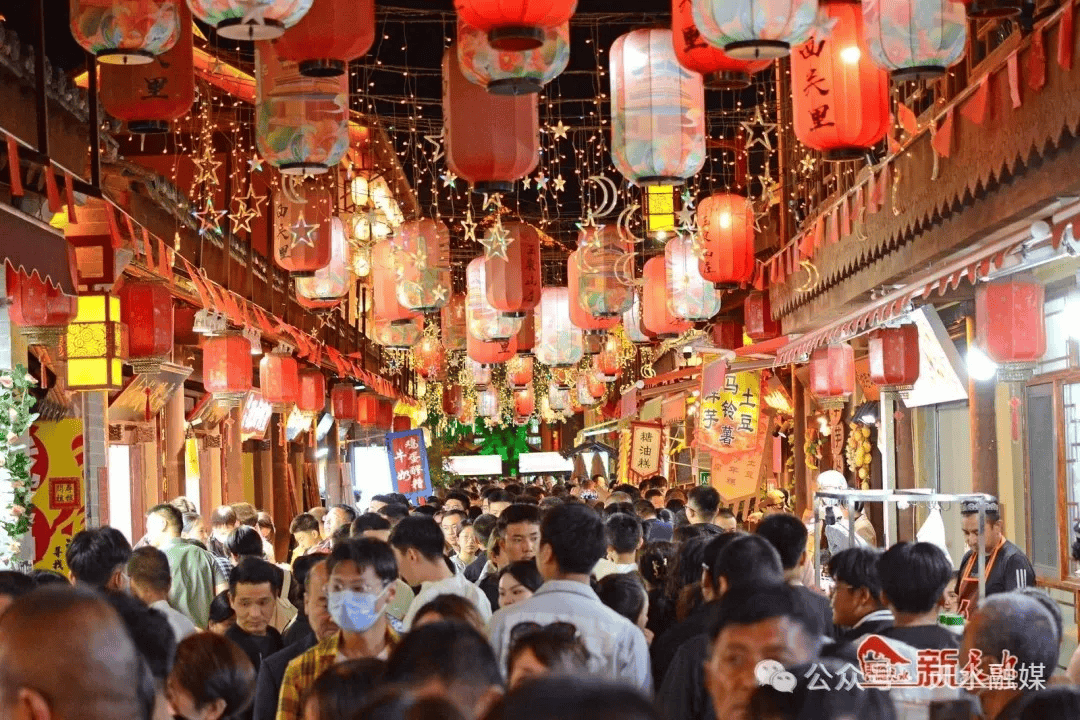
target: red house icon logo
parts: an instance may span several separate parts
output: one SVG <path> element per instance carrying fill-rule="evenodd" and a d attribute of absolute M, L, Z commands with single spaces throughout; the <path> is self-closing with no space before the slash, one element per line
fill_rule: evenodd
<path fill-rule="evenodd" d="M 857 651 L 861 671 L 864 678 L 863 687 L 891 688 L 896 687 L 912 687 L 917 685 L 918 678 L 917 665 L 917 654 L 912 648 L 879 635 L 867 635 L 859 644 Z"/>

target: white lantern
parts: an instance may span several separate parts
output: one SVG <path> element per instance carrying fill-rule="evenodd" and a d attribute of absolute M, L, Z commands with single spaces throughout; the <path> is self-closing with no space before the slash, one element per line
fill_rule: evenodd
<path fill-rule="evenodd" d="M 534 351 L 538 361 L 550 367 L 568 367 L 577 364 L 584 355 L 583 331 L 571 322 L 569 292 L 566 287 L 544 287 L 541 296 L 541 301 L 536 310 L 535 333 L 536 341 Z"/>
<path fill-rule="evenodd" d="M 718 313 L 721 307 L 720 294 L 714 284 L 704 279 L 700 272 L 698 259 L 694 250 L 692 237 L 680 234 L 668 242 L 665 248 L 665 269 L 669 309 L 674 316 L 682 320 L 697 321 L 708 320 Z"/>
<path fill-rule="evenodd" d="M 818 10 L 818 0 L 692 0 L 692 12 L 694 23 L 703 37 L 712 45 L 721 49 L 730 57 L 741 60 L 772 59 L 787 56 L 792 48 L 807 41 L 813 30 Z"/>
<path fill-rule="evenodd" d="M 866 43 L 872 59 L 878 66 L 889 71 L 893 80 L 906 81 L 938 77 L 964 56 L 967 40 L 967 18 L 964 6 L 951 0 L 864 0 L 862 4 Z"/>
<path fill-rule="evenodd" d="M 467 283 L 466 320 L 468 331 L 475 339 L 485 342 L 508 339 L 516 335 L 521 327 L 524 318 L 505 315 L 496 310 L 487 300 L 486 275 L 484 265 L 484 258 L 480 257 L 471 261 L 467 267 L 466 279 Z"/>

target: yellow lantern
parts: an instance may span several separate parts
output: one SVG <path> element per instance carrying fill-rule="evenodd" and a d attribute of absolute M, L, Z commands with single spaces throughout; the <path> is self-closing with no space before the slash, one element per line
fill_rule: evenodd
<path fill-rule="evenodd" d="M 121 388 L 123 383 L 122 365 L 126 352 L 125 328 L 121 322 L 121 302 L 119 298 L 106 292 L 78 296 L 76 316 L 67 329 L 64 348 L 67 365 L 67 385 L 70 390 L 112 390 Z"/>
<path fill-rule="evenodd" d="M 643 214 L 645 218 L 647 236 L 654 239 L 663 240 L 676 229 L 676 216 L 675 189 L 669 186 L 646 186 L 644 195 L 645 205 Z"/>

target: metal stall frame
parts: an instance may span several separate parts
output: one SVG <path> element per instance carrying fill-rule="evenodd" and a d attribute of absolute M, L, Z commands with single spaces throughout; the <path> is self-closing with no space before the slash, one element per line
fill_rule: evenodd
<path fill-rule="evenodd" d="M 958 494 L 933 492 L 928 493 L 881 490 L 850 490 L 846 491 L 817 491 L 814 495 L 813 511 L 815 544 L 814 560 L 815 582 L 820 584 L 821 572 L 820 548 L 823 529 L 820 516 L 818 498 L 836 500 L 845 506 L 848 512 L 848 522 L 849 538 L 855 538 L 854 523 L 854 503 L 878 502 L 886 504 L 904 501 L 914 504 L 953 503 L 976 503 L 978 507 L 978 539 L 974 562 L 974 569 L 978 576 L 978 596 L 981 601 L 985 596 L 985 579 L 982 567 L 983 559 L 986 506 L 998 502 L 994 496 L 983 493 Z"/>

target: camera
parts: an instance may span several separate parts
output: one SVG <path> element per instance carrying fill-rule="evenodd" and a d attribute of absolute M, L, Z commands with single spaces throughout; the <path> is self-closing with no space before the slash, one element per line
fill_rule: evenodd
<path fill-rule="evenodd" d="M 682 350 L 682 354 L 684 359 L 689 360 L 693 357 L 694 353 L 694 348 L 690 346 L 685 346 Z"/>

